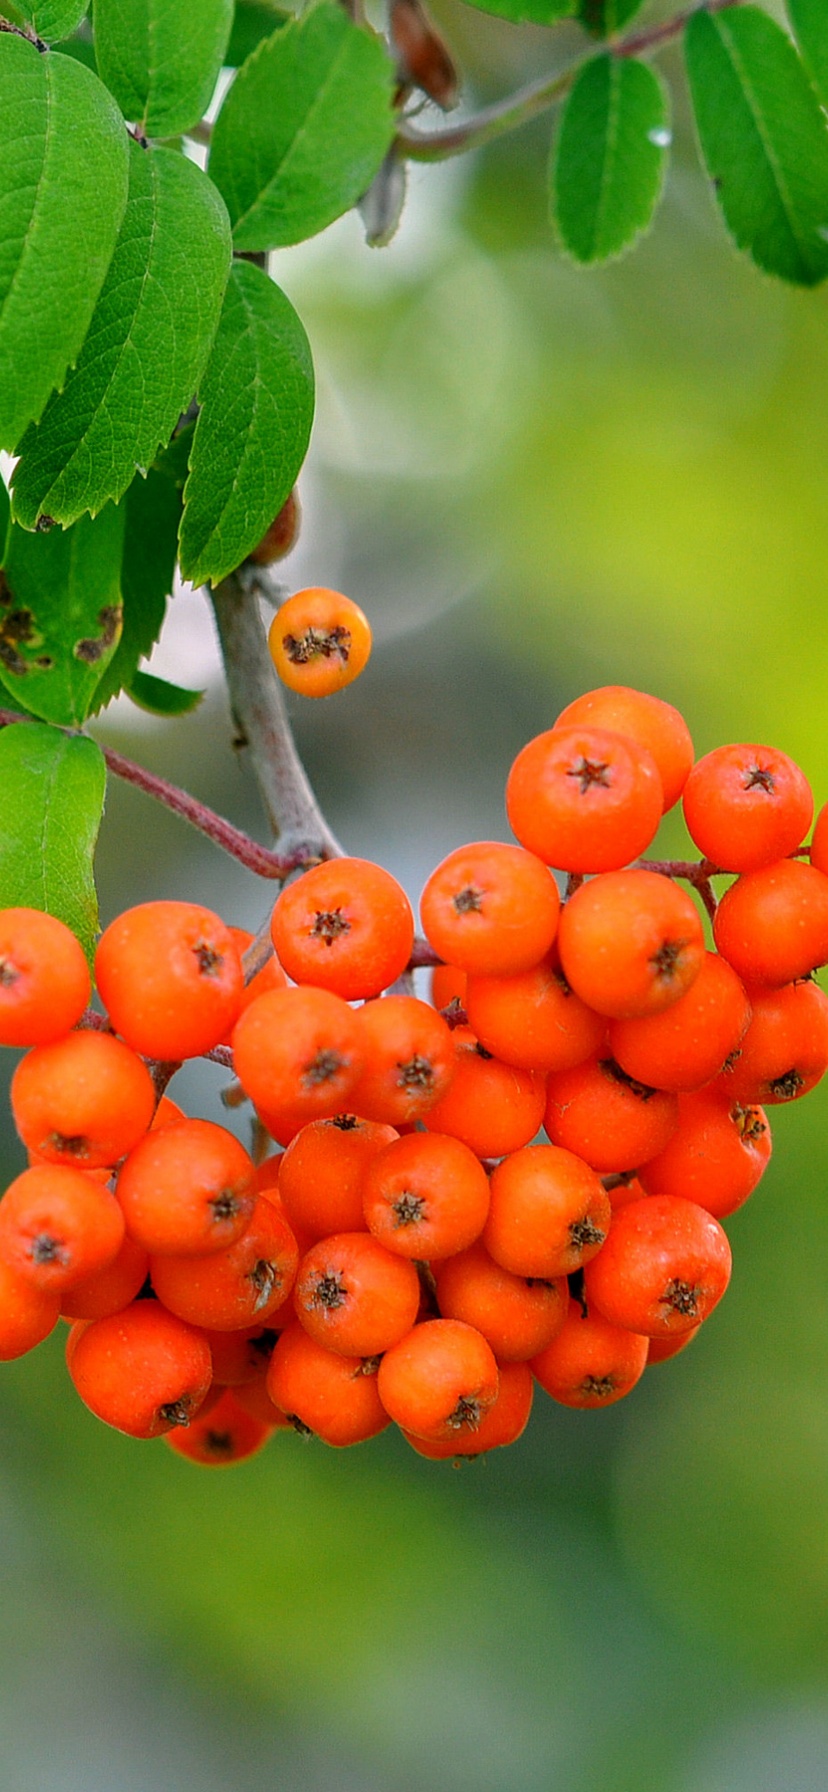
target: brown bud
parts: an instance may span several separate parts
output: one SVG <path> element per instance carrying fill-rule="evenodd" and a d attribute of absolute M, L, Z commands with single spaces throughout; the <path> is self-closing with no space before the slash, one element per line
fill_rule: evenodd
<path fill-rule="evenodd" d="M 287 556 L 297 541 L 301 524 L 301 511 L 295 487 L 262 539 L 248 557 L 256 565 L 269 565 Z"/>
<path fill-rule="evenodd" d="M 391 41 L 396 54 L 402 78 L 416 86 L 445 111 L 451 108 L 458 102 L 459 76 L 446 44 L 437 31 L 420 0 L 390 0 L 389 25 Z"/>

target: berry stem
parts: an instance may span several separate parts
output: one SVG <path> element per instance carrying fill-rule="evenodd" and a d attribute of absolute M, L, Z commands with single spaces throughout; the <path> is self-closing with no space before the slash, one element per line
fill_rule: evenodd
<path fill-rule="evenodd" d="M 533 83 L 447 128 L 426 133 L 402 123 L 395 142 L 403 154 L 416 161 L 438 161 L 478 148 L 503 134 L 520 127 L 564 98 L 571 88 L 578 73 L 597 52 L 592 48 L 568 67 Z M 621 58 L 642 56 L 679 36 L 690 18 L 699 10 L 714 14 L 739 4 L 741 0 L 706 0 L 705 4 L 684 10 L 667 21 L 608 46 L 612 54 Z"/>
<path fill-rule="evenodd" d="M 324 818 L 297 751 L 283 699 L 281 687 L 269 653 L 255 589 L 241 568 L 222 582 L 211 594 L 226 670 L 231 706 L 242 744 L 248 747 L 262 801 L 275 837 L 281 844 L 294 869 L 300 864 L 343 856 L 343 850 Z"/>

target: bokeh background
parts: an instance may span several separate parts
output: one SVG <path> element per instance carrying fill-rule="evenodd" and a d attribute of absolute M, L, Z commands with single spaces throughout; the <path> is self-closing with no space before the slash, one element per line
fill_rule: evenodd
<path fill-rule="evenodd" d="M 259 1459 L 215 1476 L 102 1428 L 69 1394 L 58 1336 L 0 1377 L 0 1730 L 7 1792 L 251 1792 L 265 1785 L 296 1792 L 550 1792 L 810 1792 L 824 1782 L 828 1724 L 828 1104 L 822 1092 L 774 1116 L 775 1160 L 752 1202 L 728 1223 L 736 1265 L 730 1295 L 693 1347 L 605 1414 L 570 1413 L 541 1396 L 521 1444 L 464 1468 L 423 1462 L 393 1435 L 345 1453 L 280 1435 Z M 700 752 L 731 738 L 778 744 L 797 757 L 827 798 L 828 297 L 773 285 L 731 252 L 698 169 L 675 52 L 675 156 L 656 229 L 634 255 L 600 272 L 577 272 L 554 249 L 543 194 L 549 123 L 530 127 L 467 163 L 413 169 L 403 227 L 387 251 L 367 250 L 355 215 L 272 265 L 309 329 L 319 378 L 319 416 L 302 488 L 305 528 L 284 582 L 338 585 L 363 603 L 376 625 L 377 651 L 361 682 L 323 705 L 293 705 L 297 735 L 327 812 L 350 851 L 380 858 L 416 896 L 432 865 L 463 839 L 508 837 L 501 794 L 511 756 L 582 688 L 613 681 L 651 689 L 684 709 Z M 194 718 L 161 725 L 120 702 L 94 727 L 98 736 L 177 780 L 254 832 L 263 826 L 247 768 L 234 752 L 207 603 L 186 591 L 175 598 L 154 667 L 208 692 Z M 99 854 L 102 918 L 152 895 L 196 896 L 241 925 L 260 922 L 267 899 L 257 882 L 130 788 L 112 786 Z M 550 41 L 441 0 L 439 15 L 481 101 L 550 66 Z M 172 1092 L 195 1112 L 220 1119 L 221 1071 L 200 1065 L 184 1072 Z M 1 1147 L 9 1176 L 23 1163 L 8 1129 Z M 683 851 L 681 822 L 671 820 L 664 847 Z"/>

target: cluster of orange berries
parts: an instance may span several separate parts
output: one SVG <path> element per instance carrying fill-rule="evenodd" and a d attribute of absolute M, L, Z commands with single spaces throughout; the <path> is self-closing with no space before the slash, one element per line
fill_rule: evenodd
<path fill-rule="evenodd" d="M 245 988 L 241 952 L 250 939 L 195 903 L 150 902 L 121 914 L 100 937 L 94 976 L 105 1017 L 89 1013 L 90 979 L 78 941 L 53 917 L 21 908 L 0 913 L 0 1041 L 29 1048 L 12 1077 L 11 1108 L 31 1163 L 0 1201 L 0 1360 L 19 1356 L 68 1319 L 68 1370 L 82 1399 L 102 1419 L 136 1438 L 163 1434 L 179 1453 L 206 1464 L 241 1460 L 280 1427 L 312 1432 L 333 1446 L 360 1442 L 395 1421 L 415 1449 L 430 1458 L 478 1454 L 521 1435 L 537 1383 L 564 1406 L 601 1407 L 627 1394 L 646 1368 L 685 1347 L 726 1290 L 732 1257 L 722 1221 L 754 1190 L 771 1156 L 767 1106 L 803 1096 L 828 1068 L 828 1001 L 811 976 L 828 958 L 828 806 L 803 850 L 814 808 L 806 778 L 785 753 L 753 744 L 722 747 L 695 763 L 687 724 L 670 704 L 618 686 L 583 696 L 516 757 L 505 794 L 517 845 L 482 842 L 453 851 L 428 879 L 421 901 L 423 944 L 403 889 L 381 866 L 351 857 L 318 863 L 281 891 L 271 918 L 274 954 Z M 258 1135 L 283 1148 L 257 1163 L 225 1127 L 187 1116 L 158 1091 L 181 1060 L 230 1044 L 237 1091 L 256 1108 Z M 702 861 L 661 869 L 635 863 L 678 798 Z M 411 964 L 434 963 L 431 1003 L 411 994 Z M 676 878 L 686 878 L 711 917 L 714 949 L 707 948 L 703 914 Z M 734 878 L 717 906 L 709 879 L 728 872 Z M 569 874 L 563 900 L 551 867 Z"/>

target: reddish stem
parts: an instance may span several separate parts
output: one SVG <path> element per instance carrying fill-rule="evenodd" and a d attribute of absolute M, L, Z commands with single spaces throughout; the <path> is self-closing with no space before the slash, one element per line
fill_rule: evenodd
<path fill-rule="evenodd" d="M 297 845 L 290 853 L 279 853 L 263 846 L 190 794 L 127 758 L 112 748 L 101 747 L 108 768 L 112 773 L 141 790 L 187 821 L 256 875 L 282 883 L 291 873 L 317 863 L 324 857 L 330 856 L 326 849 L 303 844 Z M 0 710 L 0 726 L 28 722 L 32 719 L 6 710 Z"/>

